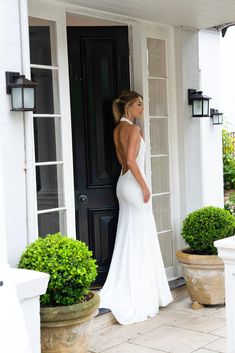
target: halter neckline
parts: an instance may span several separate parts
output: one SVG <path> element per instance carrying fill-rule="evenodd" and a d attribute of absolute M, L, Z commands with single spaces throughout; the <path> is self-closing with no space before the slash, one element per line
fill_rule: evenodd
<path fill-rule="evenodd" d="M 125 117 L 121 117 L 120 121 L 124 121 L 132 125 L 133 124 L 134 124 L 132 121 Z"/>

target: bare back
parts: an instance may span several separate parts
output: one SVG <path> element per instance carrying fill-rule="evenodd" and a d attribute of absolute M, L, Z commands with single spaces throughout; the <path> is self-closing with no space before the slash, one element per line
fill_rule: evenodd
<path fill-rule="evenodd" d="M 128 160 L 133 159 L 133 157 L 135 160 L 138 154 L 140 143 L 140 138 L 139 127 L 136 125 L 131 125 L 125 122 L 121 122 L 115 127 L 113 136 L 117 157 L 119 162 L 122 167 L 122 175 L 123 175 L 129 170 L 128 165 Z"/>

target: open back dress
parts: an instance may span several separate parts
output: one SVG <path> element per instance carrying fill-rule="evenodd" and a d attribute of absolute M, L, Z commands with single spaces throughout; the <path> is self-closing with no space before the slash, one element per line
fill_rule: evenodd
<path fill-rule="evenodd" d="M 105 283 L 99 294 L 101 299 L 100 308 L 106 308 L 110 309 L 119 323 L 125 325 L 146 320 L 149 317 L 154 317 L 159 311 L 159 306 L 165 306 L 171 302 L 172 298 L 167 279 L 160 249 L 155 222 L 152 212 L 150 202 L 144 203 L 143 198 L 143 194 L 140 186 L 129 169 L 125 174 L 121 174 L 118 180 L 117 187 L 117 196 L 119 203 L 119 216 L 114 250 L 108 275 Z M 142 136 L 136 161 L 143 176 L 145 176 L 145 144 Z M 120 120 L 124 121 L 125 117 Z"/>

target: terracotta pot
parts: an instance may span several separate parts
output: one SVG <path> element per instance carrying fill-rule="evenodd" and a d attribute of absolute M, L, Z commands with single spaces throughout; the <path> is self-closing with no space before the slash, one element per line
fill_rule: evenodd
<path fill-rule="evenodd" d="M 224 264 L 222 260 L 216 255 L 200 255 L 190 254 L 184 251 L 188 249 L 183 249 L 177 251 L 176 255 L 179 262 L 181 263 L 183 272 L 183 276 L 186 282 L 186 287 L 192 302 L 197 302 L 201 304 L 210 305 L 225 304 L 224 272 Z"/>
<path fill-rule="evenodd" d="M 88 351 L 89 332 L 94 316 L 97 314 L 100 300 L 99 295 L 92 292 L 92 298 L 88 301 L 81 303 L 68 306 L 50 307 L 41 307 L 40 311 L 41 319 L 41 345 L 42 353 L 87 353 Z"/>

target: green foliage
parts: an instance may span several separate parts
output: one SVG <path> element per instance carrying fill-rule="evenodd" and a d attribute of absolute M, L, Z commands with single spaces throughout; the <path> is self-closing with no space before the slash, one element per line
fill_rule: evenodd
<path fill-rule="evenodd" d="M 189 214 L 185 219 L 183 223 L 182 231 L 181 235 L 189 246 L 191 251 L 197 254 L 204 254 L 206 255 L 217 254 L 217 250 L 212 243 L 216 240 L 231 236 L 235 233 L 235 217 L 231 215 L 229 211 L 217 207 L 209 206 L 197 210 Z"/>
<path fill-rule="evenodd" d="M 234 149 L 233 140 L 228 131 L 223 129 L 222 131 L 222 135 L 223 155 L 223 164 L 224 184 L 224 188 L 227 189 L 231 189 L 235 187 L 235 160 L 233 156 L 234 152 Z"/>
<path fill-rule="evenodd" d="M 232 138 L 227 130 L 223 129 L 222 132 L 222 136 L 223 154 L 223 159 L 228 159 L 232 158 L 234 151 L 233 140 Z"/>
<path fill-rule="evenodd" d="M 234 217 L 235 215 L 235 206 L 234 202 L 233 202 L 229 200 L 227 200 L 224 205 L 224 209 L 229 211 Z"/>
<path fill-rule="evenodd" d="M 234 191 L 230 191 L 228 195 L 228 197 L 229 201 L 235 204 L 235 192 Z"/>
<path fill-rule="evenodd" d="M 28 246 L 22 255 L 18 267 L 20 268 L 29 269 L 47 273 L 50 275 L 50 278 L 46 294 L 41 296 L 41 304 L 49 306 L 64 305 L 71 305 L 79 302 L 83 300 L 85 295 L 88 293 L 88 289 L 97 276 L 97 269 L 96 260 L 92 258 L 92 253 L 84 242 L 63 236 L 59 233 L 54 234 L 49 234 L 44 238 L 39 238 Z"/>
<path fill-rule="evenodd" d="M 235 186 L 235 160 L 234 158 L 230 158 L 232 159 L 226 161 L 223 165 L 224 183 L 224 189 L 226 190 L 233 189 Z"/>

